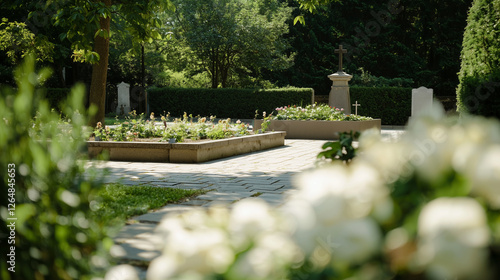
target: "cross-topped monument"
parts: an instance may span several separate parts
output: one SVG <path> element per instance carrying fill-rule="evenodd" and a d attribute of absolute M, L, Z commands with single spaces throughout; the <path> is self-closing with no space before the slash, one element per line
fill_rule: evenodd
<path fill-rule="evenodd" d="M 348 115 L 351 114 L 351 106 L 348 81 L 353 77 L 343 71 L 343 54 L 347 54 L 347 49 L 344 49 L 342 45 L 339 45 L 339 48 L 334 51 L 339 54 L 339 65 L 338 72 L 332 74 L 328 76 L 331 81 L 332 79 L 332 85 L 331 90 L 329 96 L 329 105 L 333 107 L 340 108 L 344 108 L 344 113 Z"/>
<path fill-rule="evenodd" d="M 341 45 L 339 45 L 339 49 L 336 49 L 335 52 L 339 54 L 339 67 L 338 72 L 343 72 L 342 68 L 343 64 L 343 54 L 347 53 L 347 49 L 343 49 L 343 46 Z"/>

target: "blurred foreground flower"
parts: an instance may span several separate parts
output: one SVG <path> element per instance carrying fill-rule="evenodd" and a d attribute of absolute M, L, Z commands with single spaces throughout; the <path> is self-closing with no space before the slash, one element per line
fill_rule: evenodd
<path fill-rule="evenodd" d="M 286 231 L 286 221 L 261 200 L 255 199 L 237 203 L 231 212 L 224 208 L 219 207 L 211 208 L 208 212 L 200 210 L 190 212 L 177 217 L 172 217 L 161 222 L 158 228 L 158 233 L 165 238 L 165 246 L 163 250 L 163 255 L 152 262 L 148 271 L 148 279 L 182 279 L 192 277 L 202 278 L 217 275 L 225 275 L 229 279 L 277 279 L 285 276 L 291 263 L 302 260 L 300 252 Z"/>
<path fill-rule="evenodd" d="M 222 279 L 499 279 L 500 275 L 496 266 L 500 261 L 500 122 L 477 117 L 447 118 L 439 108 L 410 121 L 404 136 L 393 141 L 383 141 L 378 131 L 367 131 L 361 135 L 358 154 L 348 166 L 337 163 L 300 174 L 295 181 L 296 189 L 279 208 L 273 209 L 257 199 L 236 203 L 231 211 L 223 208 L 212 208 L 208 212 L 198 211 L 165 220 L 158 226 L 166 244 L 163 255 L 152 263 L 148 272 L 148 279 Z"/>
<path fill-rule="evenodd" d="M 427 271 L 432 279 L 485 279 L 485 270 L 488 259 L 488 247 L 490 240 L 490 234 L 485 211 L 477 201 L 471 198 L 460 197 L 462 198 L 439 198 L 429 203 L 423 208 L 418 221 L 418 262 L 427 267 Z"/>

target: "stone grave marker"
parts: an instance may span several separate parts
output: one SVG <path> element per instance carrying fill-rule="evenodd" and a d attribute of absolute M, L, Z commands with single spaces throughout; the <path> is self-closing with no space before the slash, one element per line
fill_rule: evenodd
<path fill-rule="evenodd" d="M 433 89 L 429 89 L 424 87 L 421 87 L 417 89 L 412 89 L 412 99 L 411 116 L 414 117 L 421 113 L 422 112 L 431 108 L 433 104 Z"/>
<path fill-rule="evenodd" d="M 342 70 L 343 58 L 343 54 L 347 53 L 347 50 L 340 45 L 338 49 L 334 52 L 339 54 L 339 68 L 337 72 L 328 76 L 329 79 L 332 80 L 332 85 L 331 90 L 329 94 L 329 105 L 333 107 L 339 108 L 343 108 L 345 114 L 351 114 L 351 106 L 348 81 L 349 82 L 353 76 L 346 73 Z"/>
<path fill-rule="evenodd" d="M 123 114 L 128 114 L 130 111 L 130 85 L 126 83 L 123 82 L 117 85 L 118 91 L 118 104 L 116 113 L 120 115 Z"/>
<path fill-rule="evenodd" d="M 355 115 L 358 115 L 358 107 L 362 105 L 360 104 L 356 101 L 355 104 L 353 104 L 351 105 L 355 107 Z"/>

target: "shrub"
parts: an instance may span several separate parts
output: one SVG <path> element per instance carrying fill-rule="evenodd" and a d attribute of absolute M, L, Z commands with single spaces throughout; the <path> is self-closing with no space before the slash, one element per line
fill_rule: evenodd
<path fill-rule="evenodd" d="M 332 108 L 325 104 L 314 104 L 303 107 L 299 106 L 289 106 L 281 107 L 274 109 L 276 110 L 270 118 L 277 120 L 315 120 L 338 121 L 357 121 L 370 120 L 373 118 L 351 114 L 353 115 L 347 115 L 343 113 L 343 109 L 336 108 Z"/>
<path fill-rule="evenodd" d="M 414 83 L 413 79 L 405 78 L 386 78 L 381 76 L 379 77 L 373 75 L 367 71 L 360 67 L 361 75 L 354 75 L 350 83 L 354 86 L 367 87 L 412 87 Z"/>
<path fill-rule="evenodd" d="M 470 113 L 483 116 L 500 118 L 500 40 L 497 39 L 500 32 L 500 0 L 475 0 L 469 12 L 468 22 L 464 35 L 461 58 L 461 70 L 459 74 L 459 79 L 460 83 L 457 90 L 457 103 L 458 111 L 462 113 Z"/>
<path fill-rule="evenodd" d="M 86 143 L 82 140 L 87 136 L 83 129 L 87 120 L 84 114 L 83 102 L 84 90 L 82 85 L 74 90 L 63 109 L 63 114 L 69 118 L 62 124 L 57 112 L 52 111 L 47 101 L 40 98 L 42 94 L 35 86 L 47 79 L 50 71 L 44 70 L 36 74 L 34 70 L 34 59 L 30 56 L 21 68 L 16 71 L 17 94 L 11 89 L 4 89 L 1 94 L 0 103 L 0 164 L 1 175 L 0 184 L 0 232 L 9 234 L 12 238 L 1 240 L 0 253 L 0 279 L 91 279 L 92 275 L 103 273 L 107 265 L 106 252 L 113 243 L 111 239 L 107 237 L 102 223 L 89 218 L 97 189 L 99 185 L 91 178 L 84 178 L 84 168 L 80 159 Z M 12 263 L 7 263 L 15 258 L 15 272 L 9 272 Z M 15 232 L 5 226 L 15 224 Z M 15 257 L 6 256 L 14 251 Z M 13 221 L 8 218 L 18 219 Z"/>
<path fill-rule="evenodd" d="M 358 114 L 371 117 L 377 119 L 381 119 L 383 125 L 405 125 L 411 115 L 411 88 L 382 87 L 378 88 L 372 87 L 350 87 L 350 97 L 353 104 L 356 101 L 362 105 L 358 109 Z"/>
<path fill-rule="evenodd" d="M 150 105 L 150 111 L 157 113 L 169 112 L 173 116 L 182 116 L 185 112 L 189 112 L 194 115 L 209 116 L 216 116 L 220 118 L 232 118 L 249 119 L 254 118 L 256 109 L 260 112 L 271 112 L 276 108 L 284 104 L 299 105 L 303 106 L 311 104 L 312 100 L 313 90 L 309 88 L 289 88 L 260 90 L 256 89 L 192 89 L 170 88 L 150 88 L 148 91 L 148 102 Z"/>
<path fill-rule="evenodd" d="M 67 99 L 71 91 L 71 89 L 67 88 L 48 88 L 47 87 L 45 96 L 49 103 L 49 107 L 56 109 L 61 110 L 61 102 Z"/>

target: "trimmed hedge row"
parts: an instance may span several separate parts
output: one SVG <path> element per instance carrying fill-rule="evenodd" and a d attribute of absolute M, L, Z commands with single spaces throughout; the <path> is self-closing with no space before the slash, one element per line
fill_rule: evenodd
<path fill-rule="evenodd" d="M 375 118 L 380 118 L 383 125 L 405 125 L 411 115 L 412 88 L 408 88 L 386 87 L 382 88 L 366 87 L 350 87 L 350 93 L 351 103 L 357 102 L 362 105 L 358 109 L 358 114 Z"/>
<path fill-rule="evenodd" d="M 175 88 L 160 88 L 152 87 L 147 90 L 148 94 L 149 112 L 155 112 L 157 116 L 166 112 L 170 112 L 171 116 L 176 117 L 181 116 L 186 112 L 190 114 L 204 116 L 216 116 L 220 118 L 228 118 L 253 119 L 255 115 L 257 109 L 261 118 L 263 112 L 271 113 L 275 108 L 287 105 L 298 105 L 305 106 L 312 103 L 313 89 L 309 88 L 293 88 L 271 89 L 260 90 L 256 89 L 197 89 Z"/>
<path fill-rule="evenodd" d="M 49 103 L 49 107 L 56 109 L 60 109 L 59 107 L 61 102 L 67 99 L 72 89 L 68 88 L 46 88 L 46 94 L 45 96 Z"/>

